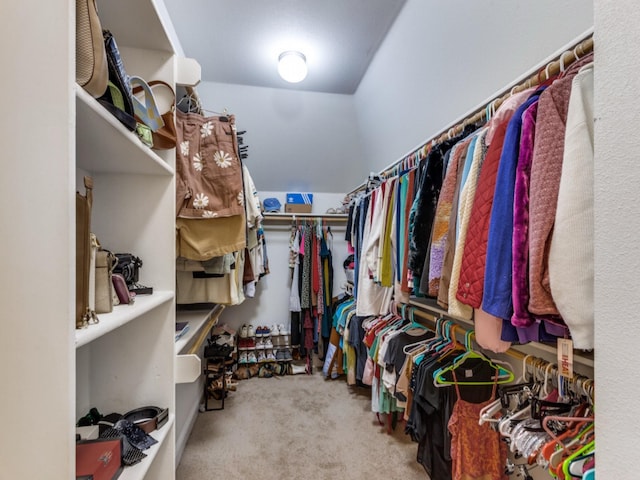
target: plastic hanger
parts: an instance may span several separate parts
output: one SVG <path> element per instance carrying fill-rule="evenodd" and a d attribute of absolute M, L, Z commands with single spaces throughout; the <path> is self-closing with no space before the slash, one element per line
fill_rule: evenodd
<path fill-rule="evenodd" d="M 567 53 L 574 56 L 575 60 L 579 59 L 578 58 L 571 49 L 562 53 L 559 60 L 560 68 L 560 72 L 563 73 L 565 72 L 565 67 L 564 58 Z"/>
<path fill-rule="evenodd" d="M 571 464 L 575 459 L 580 457 L 595 450 L 595 441 L 592 441 L 586 445 L 573 454 L 568 457 L 562 464 L 562 471 L 564 474 L 564 478 L 567 479 L 571 478 L 571 474 L 569 472 L 569 468 Z"/>
<path fill-rule="evenodd" d="M 470 338 L 474 331 L 468 331 L 465 337 L 465 341 L 466 351 L 455 359 L 452 365 L 440 369 L 434 373 L 434 384 L 437 386 L 451 385 L 457 383 L 460 385 L 491 385 L 495 381 L 460 381 L 448 380 L 443 375 L 454 370 L 463 364 L 466 360 L 473 359 L 479 359 L 486 362 L 497 371 L 498 378 L 497 383 L 500 384 L 510 383 L 514 380 L 515 376 L 512 370 L 508 369 L 502 365 L 507 362 L 499 362 L 491 359 L 481 353 L 474 351 L 471 347 Z"/>
<path fill-rule="evenodd" d="M 593 422 L 595 418 L 591 417 L 576 417 L 562 416 L 546 415 L 542 420 L 542 426 L 547 433 L 556 444 L 560 446 L 562 450 L 566 453 L 570 453 L 566 445 L 562 441 L 550 428 L 548 424 L 552 420 L 564 422 L 578 422 L 583 424 L 587 422 Z M 584 430 L 581 434 L 585 433 Z"/>

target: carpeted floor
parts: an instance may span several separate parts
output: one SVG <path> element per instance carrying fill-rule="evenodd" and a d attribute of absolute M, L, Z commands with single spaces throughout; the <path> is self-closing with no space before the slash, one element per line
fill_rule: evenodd
<path fill-rule="evenodd" d="M 229 394 L 223 411 L 200 412 L 177 470 L 177 480 L 225 479 L 282 480 L 314 480 L 325 479 L 354 480 L 429 479 L 423 467 L 416 462 L 417 445 L 403 432 L 404 424 L 399 424 L 392 435 L 387 434 L 386 427 L 380 426 L 375 415 L 371 412 L 369 390 L 349 387 L 343 380 L 326 381 L 317 368 L 314 375 L 297 375 L 264 379 L 256 378 L 240 381 L 237 390 Z"/>

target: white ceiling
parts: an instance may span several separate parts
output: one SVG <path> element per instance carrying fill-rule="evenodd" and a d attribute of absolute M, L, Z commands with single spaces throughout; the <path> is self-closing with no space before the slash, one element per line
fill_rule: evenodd
<path fill-rule="evenodd" d="M 164 0 L 186 56 L 197 59 L 201 66 L 203 81 L 348 94 L 355 92 L 370 62 L 406 0 Z M 298 84 L 289 84 L 277 75 L 277 57 L 284 50 L 298 50 L 306 55 L 309 72 L 307 78 Z"/>

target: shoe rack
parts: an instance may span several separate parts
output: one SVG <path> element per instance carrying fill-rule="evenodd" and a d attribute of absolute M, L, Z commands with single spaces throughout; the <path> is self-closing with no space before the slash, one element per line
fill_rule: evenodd
<path fill-rule="evenodd" d="M 238 365 L 241 366 L 270 363 L 288 363 L 292 361 L 291 335 L 283 326 L 263 326 L 243 325 L 239 332 L 238 347 Z"/>

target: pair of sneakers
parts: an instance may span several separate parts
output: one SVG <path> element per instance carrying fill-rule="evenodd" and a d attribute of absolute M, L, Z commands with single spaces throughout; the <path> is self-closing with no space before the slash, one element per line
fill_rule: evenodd
<path fill-rule="evenodd" d="M 257 363 L 257 357 L 255 352 L 253 351 L 241 351 L 238 358 L 238 363 L 241 364 L 253 363 Z"/>
<path fill-rule="evenodd" d="M 290 350 L 288 349 L 278 349 L 275 355 L 276 361 L 291 361 L 292 359 L 292 355 Z"/>
<path fill-rule="evenodd" d="M 257 326 L 255 330 L 255 335 L 258 337 L 263 337 L 268 336 L 272 334 L 272 332 L 270 328 L 266 326 Z"/>
<path fill-rule="evenodd" d="M 276 360 L 276 356 L 274 354 L 272 349 L 267 349 L 269 350 L 262 351 L 258 351 L 257 355 L 257 359 L 258 363 L 262 363 L 267 362 L 274 361 Z"/>
<path fill-rule="evenodd" d="M 283 335 L 287 335 L 289 334 L 284 325 L 285 324 L 281 324 L 277 325 L 275 323 L 272 327 L 271 332 L 272 330 L 272 335 L 276 336 Z"/>
<path fill-rule="evenodd" d="M 243 324 L 240 330 L 240 337 L 243 338 L 254 337 L 255 335 L 255 330 L 253 325 L 251 324 Z"/>
<path fill-rule="evenodd" d="M 256 343 L 256 344 L 255 348 L 260 350 L 261 349 L 271 349 L 273 348 L 273 344 L 271 338 L 260 338 Z"/>

